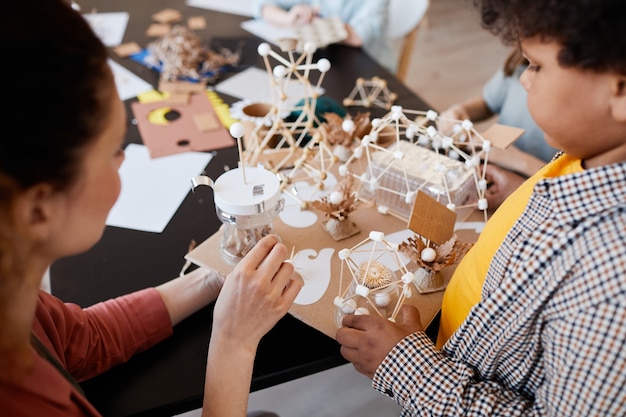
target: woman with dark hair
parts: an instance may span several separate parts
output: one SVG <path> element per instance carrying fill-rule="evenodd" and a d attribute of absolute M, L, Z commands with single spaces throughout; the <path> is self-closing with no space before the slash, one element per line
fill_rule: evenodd
<path fill-rule="evenodd" d="M 294 266 L 284 262 L 288 252 L 275 235 L 262 239 L 225 281 L 213 271 L 199 269 L 158 286 L 86 308 L 64 303 L 39 289 L 44 272 L 54 260 L 85 251 L 97 242 L 104 231 L 106 216 L 120 193 L 119 167 L 125 157 L 122 147 L 125 134 L 126 116 L 107 63 L 107 51 L 81 16 L 61 0 L 35 0 L 6 3 L 0 16 L 0 32 L 6 41 L 4 52 L 13 64 L 1 66 L 0 74 L 5 81 L 5 98 L 0 105 L 0 114 L 15 128 L 5 130 L 0 143 L 0 416 L 99 416 L 83 395 L 76 381 L 93 377 L 171 335 L 173 325 L 218 298 L 215 308 L 205 385 L 204 416 L 245 416 L 255 353 L 261 337 L 286 313 L 302 285 L 291 278 Z"/>

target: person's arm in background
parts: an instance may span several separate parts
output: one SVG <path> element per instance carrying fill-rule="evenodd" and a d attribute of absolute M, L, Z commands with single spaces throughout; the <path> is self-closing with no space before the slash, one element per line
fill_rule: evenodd
<path fill-rule="evenodd" d="M 476 96 L 463 101 L 464 102 L 454 104 L 442 112 L 439 116 L 438 129 L 445 134 L 451 133 L 453 126 L 457 120 L 469 120 L 476 123 L 486 120 L 495 115 L 495 114 L 487 105 L 482 96 Z"/>
<path fill-rule="evenodd" d="M 292 279 L 294 268 L 292 264 L 284 261 L 289 257 L 287 249 L 274 234 L 259 241 L 226 279 L 223 288 L 215 306 L 212 331 L 209 346 L 204 394 L 202 417 L 244 417 L 246 413 L 255 355 L 261 338 L 286 314 L 303 285 L 301 280 Z"/>
<path fill-rule="evenodd" d="M 389 4 L 389 0 L 369 0 L 365 2 L 348 1 L 344 2 L 344 9 L 342 17 L 346 25 L 345 26 L 349 36 L 342 42 L 347 45 L 357 47 L 368 45 L 376 39 L 385 35 Z"/>
<path fill-rule="evenodd" d="M 545 162 L 538 158 L 513 146 L 510 146 L 505 149 L 500 149 L 492 147 L 489 153 L 489 162 L 514 172 L 521 174 L 526 177 L 530 177 L 532 175 L 546 164 Z"/>
<path fill-rule="evenodd" d="M 303 0 L 257 0 L 253 7 L 253 16 L 257 19 L 261 19 L 276 26 L 291 27 L 310 23 L 320 12 L 316 6 L 308 4 L 308 2 Z"/>

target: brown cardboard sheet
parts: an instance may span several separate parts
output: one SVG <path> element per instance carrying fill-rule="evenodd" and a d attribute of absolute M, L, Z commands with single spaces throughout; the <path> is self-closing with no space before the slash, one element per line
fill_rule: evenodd
<path fill-rule="evenodd" d="M 273 223 L 275 231 L 290 251 L 294 248 L 295 254 L 304 249 L 312 249 L 318 252 L 324 248 L 331 248 L 335 250 L 330 258 L 331 278 L 330 284 L 321 298 L 313 304 L 303 305 L 294 304 L 290 310 L 291 314 L 302 321 L 329 336 L 335 338 L 337 328 L 335 318 L 336 308 L 334 304 L 334 298 L 340 293 L 339 281 L 341 262 L 337 255 L 340 249 L 353 247 L 368 237 L 369 232 L 373 230 L 389 234 L 407 229 L 406 221 L 387 215 L 380 214 L 375 207 L 364 207 L 350 214 L 350 219 L 358 225 L 361 230 L 357 235 L 337 242 L 322 228 L 319 221 L 311 226 L 304 228 L 296 228 L 288 226 L 278 218 Z M 198 265 L 215 269 L 226 275 L 232 270 L 233 266 L 223 261 L 219 253 L 219 245 L 221 234 L 220 230 L 189 253 L 185 258 Z M 406 303 L 414 305 L 419 309 L 423 326 L 428 325 L 440 308 L 443 296 L 443 291 L 425 294 L 421 294 L 413 287 L 412 295 Z M 464 241 L 473 242 L 477 236 L 474 231 L 457 231 L 457 236 Z M 443 278 L 447 283 L 454 269 L 449 268 L 441 272 Z M 324 220 L 323 216 L 318 213 L 318 220 Z M 305 288 L 308 283 L 305 279 Z"/>

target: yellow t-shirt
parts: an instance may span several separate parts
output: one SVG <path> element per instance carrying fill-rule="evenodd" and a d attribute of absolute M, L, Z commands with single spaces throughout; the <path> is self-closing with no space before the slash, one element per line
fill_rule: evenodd
<path fill-rule="evenodd" d="M 436 347 L 441 348 L 449 338 L 458 328 L 468 315 L 471 308 L 480 301 L 483 284 L 492 259 L 508 232 L 523 212 L 529 200 L 535 185 L 541 179 L 583 171 L 580 159 L 574 159 L 564 155 L 548 164 L 521 185 L 515 192 L 510 195 L 488 221 L 475 244 L 462 260 L 456 269 L 446 289 L 442 303 L 440 324 Z"/>

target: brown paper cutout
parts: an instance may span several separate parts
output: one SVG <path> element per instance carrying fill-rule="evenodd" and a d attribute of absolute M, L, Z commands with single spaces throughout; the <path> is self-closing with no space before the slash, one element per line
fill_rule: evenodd
<path fill-rule="evenodd" d="M 111 49 L 121 58 L 126 58 L 132 55 L 141 51 L 143 49 L 135 42 L 127 42 L 129 43 L 124 43 L 117 46 Z"/>
<path fill-rule="evenodd" d="M 427 239 L 439 245 L 449 240 L 453 235 L 457 214 L 453 211 L 449 210 L 446 206 L 438 202 L 427 194 L 419 190 L 415 200 L 409 221 L 408 228 Z"/>
<path fill-rule="evenodd" d="M 484 138 L 490 141 L 493 146 L 500 149 L 506 149 L 522 135 L 526 130 L 519 128 L 495 123 L 488 128 L 488 129 L 480 133 Z"/>
<path fill-rule="evenodd" d="M 154 23 L 150 25 L 146 31 L 146 36 L 151 37 L 159 37 L 163 36 L 169 32 L 171 28 L 168 24 L 167 24 Z"/>
<path fill-rule="evenodd" d="M 205 29 L 207 24 L 206 22 L 206 18 L 203 16 L 192 16 L 187 19 L 187 25 L 189 29 L 194 30 L 201 30 Z"/>
<path fill-rule="evenodd" d="M 153 20 L 159 23 L 168 24 L 180 21 L 182 18 L 181 12 L 175 9 L 170 8 L 166 8 L 152 15 Z"/>

